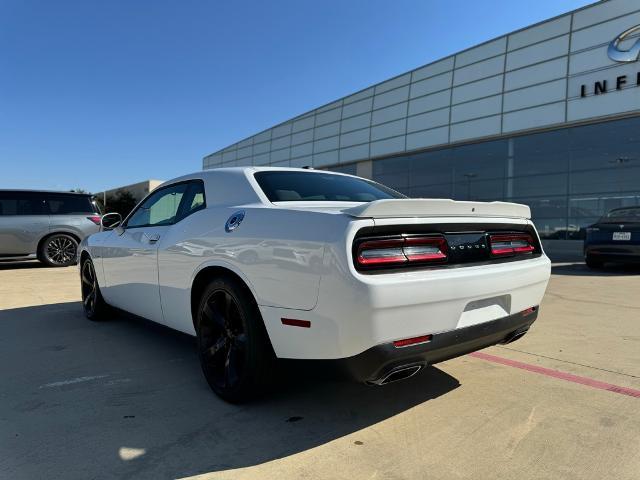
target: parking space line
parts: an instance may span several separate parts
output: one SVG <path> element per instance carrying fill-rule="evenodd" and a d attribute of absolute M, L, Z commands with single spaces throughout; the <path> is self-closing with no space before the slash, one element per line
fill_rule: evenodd
<path fill-rule="evenodd" d="M 110 375 L 104 375 L 88 376 L 78 377 L 61 381 L 54 382 L 45 384 L 40 386 L 39 388 L 50 388 L 70 385 L 94 380 L 99 379 L 105 378 Z"/>
<path fill-rule="evenodd" d="M 547 376 L 611 392 L 636 398 L 640 398 L 640 390 L 615 385 L 585 377 L 534 365 L 488 354 L 481 352 L 474 352 L 468 355 L 476 358 L 508 366 L 525 370 Z"/>

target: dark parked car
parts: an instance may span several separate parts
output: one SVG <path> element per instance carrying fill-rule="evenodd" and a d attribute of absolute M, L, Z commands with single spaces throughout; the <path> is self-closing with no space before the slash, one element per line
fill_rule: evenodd
<path fill-rule="evenodd" d="M 584 252 L 586 264 L 592 268 L 601 268 L 605 262 L 614 262 L 623 263 L 640 262 L 640 207 L 624 207 L 613 209 L 597 222 L 586 229 L 586 237 L 584 243 Z"/>
<path fill-rule="evenodd" d="M 100 210 L 90 194 L 18 190 L 0 190 L 0 260 L 10 260 L 37 259 L 50 266 L 68 266 L 76 263 L 77 249 L 79 243 L 85 236 L 100 231 Z"/>

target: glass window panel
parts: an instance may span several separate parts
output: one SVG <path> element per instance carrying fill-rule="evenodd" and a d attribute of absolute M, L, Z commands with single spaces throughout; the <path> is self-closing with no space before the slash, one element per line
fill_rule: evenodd
<path fill-rule="evenodd" d="M 46 199 L 49 209 L 50 214 L 55 215 L 73 214 L 94 213 L 94 207 L 93 207 L 90 196 L 79 195 L 59 194 L 47 194 Z"/>
<path fill-rule="evenodd" d="M 449 182 L 445 184 L 435 185 L 430 185 L 424 186 L 414 187 L 410 189 L 410 197 L 417 198 L 452 198 L 452 186 Z"/>
<path fill-rule="evenodd" d="M 570 155 L 570 167 L 572 171 L 578 171 L 592 169 L 608 169 L 616 167 L 625 167 L 640 166 L 640 157 L 638 153 L 640 150 L 640 143 L 631 143 L 620 145 L 613 145 L 606 142 L 605 144 L 590 148 L 572 151 Z"/>
<path fill-rule="evenodd" d="M 582 197 L 573 197 L 569 199 L 569 208 L 570 216 L 576 218 L 599 218 L 603 216 L 611 210 L 615 208 L 640 205 L 640 192 L 625 194 L 593 195 Z"/>
<path fill-rule="evenodd" d="M 351 175 L 356 175 L 357 170 L 357 166 L 354 162 L 353 164 L 343 165 L 333 166 L 328 168 L 328 170 L 336 172 L 343 173 Z"/>
<path fill-rule="evenodd" d="M 522 177 L 518 177 L 507 180 L 507 190 L 512 192 L 513 198 L 522 197 L 556 195 L 566 194 L 567 188 L 567 173 L 558 174 L 540 175 Z"/>
<path fill-rule="evenodd" d="M 189 185 L 184 197 L 184 203 L 180 212 L 178 221 L 179 221 L 197 211 L 205 208 L 205 202 L 204 183 L 196 180 L 189 183 Z"/>
<path fill-rule="evenodd" d="M 583 240 L 586 236 L 586 227 L 590 226 L 598 221 L 599 217 L 583 217 L 579 218 L 571 217 L 568 220 L 568 225 L 567 238 L 571 240 Z"/>
<path fill-rule="evenodd" d="M 512 166 L 508 165 L 507 170 L 507 176 L 517 176 L 564 172 L 568 170 L 568 129 L 556 131 L 518 137 L 513 138 L 513 162 Z"/>
<path fill-rule="evenodd" d="M 407 172 L 407 166 L 406 157 L 396 157 L 392 158 L 373 161 L 373 175 L 383 174 L 403 172 Z"/>
<path fill-rule="evenodd" d="M 419 187 L 427 185 L 432 185 L 451 184 L 453 175 L 453 163 L 451 149 L 446 149 L 412 156 L 408 157 L 408 167 L 410 171 L 410 178 L 409 176 L 410 187 Z"/>
<path fill-rule="evenodd" d="M 533 221 L 541 238 L 546 239 L 567 239 L 567 224 L 566 217 L 561 218 L 533 218 Z"/>
<path fill-rule="evenodd" d="M 403 198 L 403 196 L 383 186 L 361 178 L 317 172 L 306 171 L 260 171 L 253 175 L 263 192 L 271 202 L 302 201 L 335 201 L 366 202 L 384 199 Z"/>
<path fill-rule="evenodd" d="M 21 192 L 0 192 L 0 215 L 40 215 L 45 213 L 43 197 L 37 193 Z"/>
<path fill-rule="evenodd" d="M 174 224 L 179 206 L 188 184 L 182 183 L 155 192 L 147 198 L 144 202 L 133 214 L 127 222 L 127 227 L 156 226 Z"/>
<path fill-rule="evenodd" d="M 454 199 L 459 200 L 476 200 L 497 201 L 505 199 L 503 190 L 504 186 L 504 181 L 501 179 L 493 179 L 491 180 L 480 180 L 463 182 L 459 182 L 454 185 Z"/>
<path fill-rule="evenodd" d="M 567 196 L 556 196 L 554 197 L 515 198 L 508 201 L 529 205 L 533 218 L 552 218 L 565 217 L 567 213 Z"/>
<path fill-rule="evenodd" d="M 571 167 L 573 171 L 598 168 L 609 168 L 615 165 L 626 166 L 640 165 L 640 117 L 635 118 L 626 119 L 578 127 L 570 129 Z"/>
<path fill-rule="evenodd" d="M 640 143 L 640 117 L 631 118 L 571 128 L 569 132 L 570 144 L 570 149 L 573 151 L 596 149 L 606 146 L 612 150 L 618 147 L 634 143 Z"/>
<path fill-rule="evenodd" d="M 637 189 L 640 184 L 640 166 L 638 167 L 615 167 L 606 169 L 580 172 L 572 172 L 570 179 L 570 193 L 575 194 L 585 194 L 599 192 L 616 192 L 633 191 Z"/>
<path fill-rule="evenodd" d="M 406 157 L 397 157 L 395 158 L 374 161 L 372 170 L 373 176 L 373 180 L 403 193 L 409 192 L 409 170 Z"/>
<path fill-rule="evenodd" d="M 501 178 L 505 177 L 506 161 L 508 150 L 508 140 L 500 140 L 459 147 L 454 148 L 452 153 L 454 162 L 454 178 L 456 182 L 465 181 L 469 179 L 479 179 Z"/>

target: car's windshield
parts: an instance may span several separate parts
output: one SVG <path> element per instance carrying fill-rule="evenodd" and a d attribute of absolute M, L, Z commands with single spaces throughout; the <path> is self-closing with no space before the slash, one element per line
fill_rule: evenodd
<path fill-rule="evenodd" d="M 600 223 L 621 223 L 619 222 L 631 223 L 633 222 L 640 223 L 640 207 L 631 207 L 627 208 L 616 209 L 609 212 L 603 217 L 601 218 Z"/>
<path fill-rule="evenodd" d="M 405 198 L 402 194 L 377 183 L 356 177 L 319 172 L 281 171 L 265 171 L 254 174 L 260 187 L 271 202 L 300 201 L 317 201 L 368 202 L 382 199 Z"/>

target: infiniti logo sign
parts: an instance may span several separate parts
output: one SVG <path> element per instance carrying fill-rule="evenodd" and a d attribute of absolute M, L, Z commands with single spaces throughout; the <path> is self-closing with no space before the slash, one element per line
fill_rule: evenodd
<path fill-rule="evenodd" d="M 640 24 L 625 31 L 619 35 L 609 44 L 607 52 L 610 59 L 617 62 L 632 62 L 637 61 L 640 55 L 640 39 L 636 40 L 633 46 L 627 50 L 621 50 L 619 47 L 620 42 L 624 41 L 629 36 L 636 32 L 640 31 Z"/>
<path fill-rule="evenodd" d="M 602 95 L 614 90 L 620 91 L 632 87 L 640 87 L 640 70 L 632 74 L 626 73 L 610 79 L 595 80 L 591 85 L 583 84 L 580 87 L 580 98 L 585 98 L 594 95 Z M 640 38 L 636 38 L 632 46 L 624 51 L 619 45 L 633 35 L 640 33 L 640 25 L 636 26 L 628 29 L 617 36 L 608 46 L 607 53 L 610 59 L 616 62 L 627 63 L 638 61 L 640 57 Z"/>

